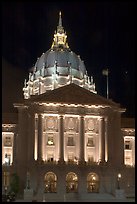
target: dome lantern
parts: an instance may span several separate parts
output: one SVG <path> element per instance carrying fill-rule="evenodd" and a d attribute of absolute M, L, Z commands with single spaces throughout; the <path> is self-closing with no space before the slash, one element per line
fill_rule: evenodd
<path fill-rule="evenodd" d="M 57 48 L 63 47 L 64 48 L 69 48 L 67 41 L 66 43 L 67 36 L 65 31 L 64 33 L 64 27 L 63 29 L 62 23 L 61 12 L 59 12 L 59 22 L 57 27 L 57 31 L 55 32 L 53 42 L 51 48 L 54 48 L 52 49 Z"/>

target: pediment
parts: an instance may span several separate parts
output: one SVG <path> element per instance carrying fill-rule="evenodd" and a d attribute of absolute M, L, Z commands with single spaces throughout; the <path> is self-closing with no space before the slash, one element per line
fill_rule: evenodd
<path fill-rule="evenodd" d="M 95 105 L 102 105 L 115 106 L 119 107 L 119 104 L 105 98 L 97 94 L 95 94 L 86 89 L 79 86 L 73 83 L 53 90 L 47 91 L 48 92 L 36 96 L 36 95 L 31 97 L 31 98 L 26 100 L 29 102 L 45 102 L 62 103 L 72 104 Z"/>

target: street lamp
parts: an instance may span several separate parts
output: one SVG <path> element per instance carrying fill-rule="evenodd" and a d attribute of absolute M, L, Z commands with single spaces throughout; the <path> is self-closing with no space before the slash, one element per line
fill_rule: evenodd
<path fill-rule="evenodd" d="M 120 184 L 121 174 L 119 172 L 118 175 L 117 180 L 118 184 L 117 188 L 120 189 Z"/>

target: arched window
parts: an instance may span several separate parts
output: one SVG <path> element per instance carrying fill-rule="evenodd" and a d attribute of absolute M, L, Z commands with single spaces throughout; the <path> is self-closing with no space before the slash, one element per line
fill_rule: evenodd
<path fill-rule="evenodd" d="M 87 179 L 87 191 L 90 192 L 96 193 L 99 192 L 99 178 L 97 174 L 92 172 L 88 174 Z"/>
<path fill-rule="evenodd" d="M 66 192 L 68 193 L 73 192 L 77 192 L 78 186 L 78 179 L 77 175 L 73 172 L 71 172 L 67 174 L 66 177 Z"/>
<path fill-rule="evenodd" d="M 45 174 L 44 180 L 45 188 L 45 192 L 51 192 L 49 193 L 56 192 L 57 192 L 57 188 L 56 190 L 57 186 L 57 177 L 53 172 L 49 172 Z"/>

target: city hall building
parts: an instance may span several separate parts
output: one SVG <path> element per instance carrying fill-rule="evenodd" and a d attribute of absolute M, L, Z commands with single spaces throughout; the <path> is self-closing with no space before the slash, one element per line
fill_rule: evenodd
<path fill-rule="evenodd" d="M 69 47 L 67 43 L 67 36 L 62 25 L 61 12 L 59 18 L 59 22 L 56 30 L 51 48 L 47 52 L 43 53 L 31 70 L 27 81 L 25 80 L 23 89 L 24 99 L 18 103 L 13 104 L 19 113 L 15 117 L 3 115 L 2 132 L 2 190 L 9 190 L 11 174 L 16 173 L 19 178 L 19 195 L 24 196 L 24 189 L 32 189 L 33 193 L 33 199 L 42 200 L 44 194 L 47 200 L 70 200 L 72 199 L 81 200 L 85 198 L 90 201 L 94 197 L 103 195 L 108 196 L 115 196 L 116 189 L 123 189 L 125 196 L 134 195 L 135 185 L 135 132 L 134 119 L 122 118 L 122 115 L 126 110 L 116 103 L 97 94 L 93 77 L 88 75 L 86 68 L 79 55 L 76 55 Z"/>

